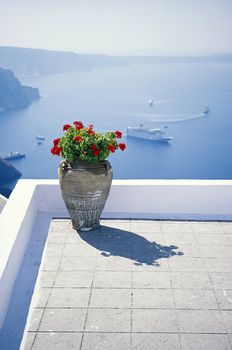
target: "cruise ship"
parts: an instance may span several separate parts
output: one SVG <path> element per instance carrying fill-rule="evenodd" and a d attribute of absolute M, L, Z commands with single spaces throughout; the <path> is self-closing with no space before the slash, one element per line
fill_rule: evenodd
<path fill-rule="evenodd" d="M 23 158 L 27 155 L 25 153 L 15 152 L 11 152 L 2 158 L 5 160 L 13 160 Z"/>
<path fill-rule="evenodd" d="M 164 142 L 168 142 L 173 139 L 172 137 L 167 135 L 165 129 L 167 128 L 159 129 L 156 128 L 152 129 L 144 128 L 143 124 L 138 125 L 140 126 L 134 127 L 127 127 L 126 131 L 126 135 L 130 137 L 134 137 L 138 138 L 145 139 L 153 141 Z"/>

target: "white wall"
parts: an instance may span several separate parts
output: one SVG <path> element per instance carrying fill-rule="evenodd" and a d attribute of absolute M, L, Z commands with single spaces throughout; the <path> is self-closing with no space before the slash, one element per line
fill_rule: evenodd
<path fill-rule="evenodd" d="M 194 220 L 232 220 L 232 180 L 113 180 L 109 197 L 101 217 L 122 218 L 159 219 Z M 36 183 L 38 198 L 38 211 L 54 212 L 62 216 L 68 216 L 61 194 L 57 180 L 38 180 Z M 23 181 L 34 181 L 32 180 L 20 180 Z"/>
<path fill-rule="evenodd" d="M 1 213 L 7 201 L 7 198 L 6 198 L 0 194 L 0 213 Z"/>

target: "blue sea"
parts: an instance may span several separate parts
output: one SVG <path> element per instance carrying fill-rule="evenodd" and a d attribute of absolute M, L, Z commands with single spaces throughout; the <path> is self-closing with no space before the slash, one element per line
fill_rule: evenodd
<path fill-rule="evenodd" d="M 170 143 L 160 143 L 130 138 L 125 138 L 127 149 L 123 152 L 119 150 L 110 157 L 115 179 L 232 179 L 232 64 L 194 63 L 168 63 L 164 64 L 149 64 L 102 68 L 87 72 L 69 73 L 38 77 L 18 77 L 23 84 L 38 87 L 42 98 L 23 110 L 0 114 L 0 156 L 12 151 L 26 152 L 26 158 L 11 162 L 23 173 L 22 178 L 57 178 L 57 169 L 60 158 L 51 155 L 52 139 L 62 136 L 62 125 L 79 119 L 86 124 L 94 124 L 96 131 L 120 130 L 124 132 L 127 126 L 135 126 L 141 123 L 150 128 L 168 126 L 167 133 L 174 138 Z M 46 139 L 43 144 L 37 146 L 36 135 L 43 135 Z M 206 105 L 211 109 L 207 115 L 201 114 Z M 148 101 L 152 97 L 155 102 L 153 106 L 149 106 Z"/>

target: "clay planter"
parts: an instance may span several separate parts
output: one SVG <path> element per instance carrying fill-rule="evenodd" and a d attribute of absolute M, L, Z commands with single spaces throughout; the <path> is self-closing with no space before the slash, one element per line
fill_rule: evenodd
<path fill-rule="evenodd" d="M 62 196 L 72 221 L 73 228 L 77 230 L 86 231 L 97 228 L 100 224 L 99 220 L 109 194 L 113 174 L 111 164 L 106 160 L 92 164 L 85 161 L 78 160 L 72 163 L 68 163 L 67 161 L 61 161 L 58 173 Z"/>

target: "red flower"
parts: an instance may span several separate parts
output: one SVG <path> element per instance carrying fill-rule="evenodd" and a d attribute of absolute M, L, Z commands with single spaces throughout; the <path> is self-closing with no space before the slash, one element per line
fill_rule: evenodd
<path fill-rule="evenodd" d="M 90 127 L 87 129 L 87 133 L 90 135 L 94 136 L 95 135 L 95 131 L 93 131 L 92 127 Z"/>
<path fill-rule="evenodd" d="M 100 154 L 100 150 L 95 150 L 94 152 L 93 150 L 93 155 L 96 156 L 98 156 Z"/>
<path fill-rule="evenodd" d="M 125 143 L 119 143 L 118 145 L 121 150 L 123 151 L 127 148 L 126 147 Z"/>
<path fill-rule="evenodd" d="M 60 156 L 60 154 L 62 150 L 62 148 L 61 148 L 56 145 L 51 149 L 51 153 L 54 155 Z"/>
<path fill-rule="evenodd" d="M 97 149 L 96 145 L 94 144 L 92 144 L 91 147 L 92 151 L 96 151 Z"/>
<path fill-rule="evenodd" d="M 54 147 L 55 146 L 57 146 L 60 140 L 60 138 L 57 138 L 53 140 Z"/>
<path fill-rule="evenodd" d="M 64 131 L 68 130 L 71 126 L 72 125 L 66 124 L 63 126 L 63 131 Z"/>
<path fill-rule="evenodd" d="M 78 142 L 82 140 L 82 137 L 78 136 L 76 136 L 72 139 L 77 142 Z"/>
<path fill-rule="evenodd" d="M 121 132 L 117 130 L 113 133 L 115 134 L 117 138 L 121 138 L 122 136 L 122 132 Z"/>
<path fill-rule="evenodd" d="M 93 129 L 93 124 L 91 124 L 87 126 L 90 128 Z"/>
<path fill-rule="evenodd" d="M 79 130 L 83 128 L 84 126 L 82 122 L 80 121 L 74 121 L 73 123 L 75 126 L 77 131 L 78 130 Z"/>
<path fill-rule="evenodd" d="M 94 144 L 91 145 L 92 152 L 94 156 L 98 156 L 100 154 L 100 150 L 98 150 L 97 146 Z"/>
<path fill-rule="evenodd" d="M 114 153 L 117 148 L 115 145 L 111 144 L 109 144 L 107 148 L 107 149 L 113 153 Z"/>

